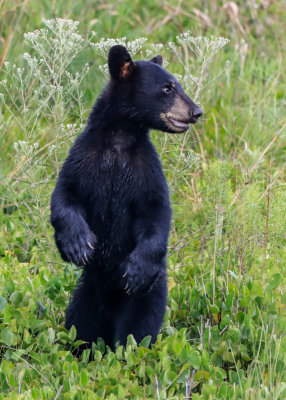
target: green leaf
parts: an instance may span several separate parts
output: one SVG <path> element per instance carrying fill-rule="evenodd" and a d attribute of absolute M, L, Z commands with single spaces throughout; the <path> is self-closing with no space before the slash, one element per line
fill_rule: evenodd
<path fill-rule="evenodd" d="M 218 314 L 220 310 L 218 306 L 214 305 L 210 306 L 210 312 L 213 314 Z"/>
<path fill-rule="evenodd" d="M 233 271 L 229 270 L 228 271 L 231 277 L 235 279 L 236 280 L 238 280 L 238 277 Z"/>
<path fill-rule="evenodd" d="M 122 400 L 126 399 L 125 392 L 123 388 L 120 384 L 118 384 L 117 389 L 117 391 L 118 399 Z"/>
<path fill-rule="evenodd" d="M 209 355 L 207 351 L 205 350 L 203 350 L 201 359 L 201 363 L 204 368 L 208 368 L 207 367 L 209 363 Z"/>
<path fill-rule="evenodd" d="M 226 398 L 227 394 L 227 384 L 226 382 L 222 382 L 222 384 L 220 385 L 218 393 L 220 399 L 221 398 L 223 399 Z"/>
<path fill-rule="evenodd" d="M 230 321 L 230 317 L 228 314 L 224 316 L 220 324 L 220 329 L 222 329 L 229 325 Z"/>
<path fill-rule="evenodd" d="M 225 304 L 227 309 L 231 309 L 233 305 L 234 298 L 233 294 L 229 294 L 226 298 Z"/>
<path fill-rule="evenodd" d="M 210 374 L 209 372 L 204 370 L 199 370 L 201 371 L 197 371 L 194 376 L 194 380 L 196 381 L 203 380 L 208 380 L 210 378 Z"/>
<path fill-rule="evenodd" d="M 116 350 L 116 356 L 118 360 L 122 360 L 124 355 L 124 348 L 121 344 L 121 346 L 118 346 Z"/>
<path fill-rule="evenodd" d="M 230 363 L 234 363 L 235 362 L 233 353 L 230 351 L 225 351 L 222 355 L 223 360 Z"/>
<path fill-rule="evenodd" d="M 105 353 L 105 343 L 104 341 L 100 336 L 97 340 L 97 346 L 100 351 L 102 354 Z"/>
<path fill-rule="evenodd" d="M 76 361 L 73 361 L 71 365 L 71 369 L 77 376 L 79 373 L 78 365 Z"/>
<path fill-rule="evenodd" d="M 246 295 L 248 296 L 244 296 L 240 301 L 241 308 L 242 306 L 243 308 L 249 306 L 251 302 L 251 300 L 252 300 L 250 295 Z"/>
<path fill-rule="evenodd" d="M 12 372 L 14 373 L 15 368 L 14 364 L 10 361 L 6 361 L 4 358 L 1 363 L 1 371 L 7 376 Z"/>
<path fill-rule="evenodd" d="M 146 372 L 146 373 L 150 379 L 151 380 L 154 378 L 155 372 L 154 370 L 151 366 L 147 365 L 146 366 L 145 370 Z"/>
<path fill-rule="evenodd" d="M 200 368 L 201 362 L 201 357 L 199 352 L 198 351 L 194 351 L 190 354 L 189 361 L 190 363 L 193 368 L 197 370 Z"/>
<path fill-rule="evenodd" d="M 236 318 L 237 322 L 241 323 L 243 322 L 245 318 L 245 314 L 241 311 L 240 311 L 236 314 Z"/>
<path fill-rule="evenodd" d="M 262 297 L 263 295 L 263 290 L 261 282 L 255 281 L 253 284 L 251 292 L 254 297 L 257 296 Z"/>
<path fill-rule="evenodd" d="M 126 347 L 131 346 L 132 348 L 136 348 L 137 347 L 137 343 L 133 335 L 131 334 L 129 335 L 128 335 L 127 339 L 127 343 Z"/>
<path fill-rule="evenodd" d="M 63 381 L 63 391 L 65 392 L 69 392 L 70 390 L 70 384 L 69 377 L 65 377 Z"/>
<path fill-rule="evenodd" d="M 242 359 L 248 362 L 249 361 L 251 361 L 251 357 L 249 357 L 249 355 L 245 353 L 241 353 L 241 357 L 244 358 Z"/>
<path fill-rule="evenodd" d="M 142 347 L 146 347 L 148 348 L 150 344 L 151 340 L 151 336 L 149 336 L 151 335 L 147 336 L 141 341 L 140 346 Z"/>
<path fill-rule="evenodd" d="M 95 361 L 101 361 L 102 357 L 102 352 L 98 350 L 95 350 L 94 352 L 94 356 L 93 356 Z"/>
<path fill-rule="evenodd" d="M 7 327 L 6 327 L 1 330 L 1 340 L 5 345 L 10 346 L 16 343 L 16 337 L 12 331 Z"/>
<path fill-rule="evenodd" d="M 1 296 L 0 297 L 0 312 L 1 312 L 5 309 L 7 302 L 5 298 Z"/>
<path fill-rule="evenodd" d="M 233 328 L 229 329 L 227 333 L 227 337 L 231 340 L 233 344 L 235 344 L 239 343 L 241 334 L 240 335 L 240 330 L 236 328 Z"/>
<path fill-rule="evenodd" d="M 19 291 L 16 291 L 12 293 L 10 297 L 10 301 L 13 305 L 18 306 L 22 302 L 23 298 L 23 294 Z"/>
<path fill-rule="evenodd" d="M 15 286 L 13 281 L 11 280 L 13 279 L 9 279 L 5 284 L 5 287 L 9 294 L 12 294 L 15 290 Z"/>
<path fill-rule="evenodd" d="M 82 357 L 82 361 L 85 363 L 89 363 L 88 362 L 90 358 L 91 349 L 87 349 L 83 350 L 81 357 Z M 76 340 L 75 344 L 77 342 Z M 100 351 L 99 353 L 101 354 Z"/>
<path fill-rule="evenodd" d="M 50 344 L 53 344 L 55 339 L 55 332 L 53 328 L 49 327 L 48 330 L 47 337 L 48 335 L 48 340 Z"/>
<path fill-rule="evenodd" d="M 13 371 L 11 374 L 10 372 L 9 379 L 9 383 L 10 387 L 14 387 L 16 385 L 15 374 Z"/>
<path fill-rule="evenodd" d="M 174 353 L 177 357 L 178 356 L 181 354 L 182 350 L 182 345 L 178 342 L 177 341 L 173 343 L 173 347 Z"/>
<path fill-rule="evenodd" d="M 269 285 L 271 289 L 271 290 L 275 290 L 279 285 L 281 281 L 281 275 L 278 273 L 277 273 L 273 275 L 273 279 L 272 280 L 269 284 Z"/>
<path fill-rule="evenodd" d="M 126 361 L 129 368 L 133 368 L 137 363 L 137 359 L 133 351 L 128 351 L 127 349 L 126 354 Z"/>
<path fill-rule="evenodd" d="M 202 388 L 202 394 L 206 395 L 207 397 L 204 398 L 213 398 L 213 395 L 215 395 L 217 390 L 217 386 L 213 384 L 207 383 L 205 383 Z"/>
<path fill-rule="evenodd" d="M 86 386 L 88 382 L 88 372 L 85 368 L 81 370 L 80 375 L 80 381 L 82 386 Z"/>
<path fill-rule="evenodd" d="M 76 337 L 76 329 L 74 325 L 73 324 L 70 330 L 68 335 L 71 340 L 71 341 L 75 341 Z"/>
<path fill-rule="evenodd" d="M 215 369 L 215 373 L 216 379 L 217 379 L 221 381 L 225 379 L 226 379 L 227 375 L 225 371 L 221 368 L 217 367 Z"/>
<path fill-rule="evenodd" d="M 281 346 L 284 352 L 286 352 L 286 336 L 284 336 L 281 340 Z"/>
<path fill-rule="evenodd" d="M 44 348 L 48 346 L 49 344 L 47 334 L 45 332 L 41 332 L 38 336 L 38 342 L 40 346 Z"/>

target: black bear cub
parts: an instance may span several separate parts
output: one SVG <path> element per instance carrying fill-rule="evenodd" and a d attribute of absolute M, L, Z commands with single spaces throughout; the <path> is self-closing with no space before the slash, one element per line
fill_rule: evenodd
<path fill-rule="evenodd" d="M 61 170 L 51 201 L 51 221 L 55 231 L 55 240 L 63 260 L 83 267 L 82 275 L 66 312 L 66 329 L 74 325 L 77 331 L 77 338 L 86 341 L 88 347 L 99 337 L 103 338 L 106 344 L 113 348 L 116 343 L 126 344 L 127 335 L 132 334 L 138 343 L 147 335 L 151 335 L 153 343 L 156 339 L 164 317 L 167 297 L 166 257 L 171 215 L 168 188 L 157 153 L 149 137 L 149 128 L 172 133 L 184 132 L 202 115 L 202 111 L 184 92 L 178 81 L 162 67 L 162 57 L 158 56 L 149 61 L 133 61 L 125 47 L 116 44 L 109 52 L 108 60 L 110 80 L 93 107 L 86 127 L 76 140 Z"/>

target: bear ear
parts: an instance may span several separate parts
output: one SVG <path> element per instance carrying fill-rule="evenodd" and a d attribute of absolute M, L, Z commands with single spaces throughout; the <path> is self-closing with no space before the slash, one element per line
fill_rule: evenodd
<path fill-rule="evenodd" d="M 120 45 L 115 45 L 110 49 L 108 57 L 108 63 L 110 74 L 112 79 L 116 80 L 127 79 L 132 73 L 134 69 L 134 64 L 132 60 L 130 55 L 125 47 Z"/>
<path fill-rule="evenodd" d="M 161 55 L 158 55 L 154 57 L 149 61 L 152 62 L 161 66 L 162 66 L 163 60 Z"/>

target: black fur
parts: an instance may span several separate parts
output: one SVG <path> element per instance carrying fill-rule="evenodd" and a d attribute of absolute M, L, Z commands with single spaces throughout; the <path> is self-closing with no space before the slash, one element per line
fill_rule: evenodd
<path fill-rule="evenodd" d="M 76 140 L 61 170 L 51 201 L 51 221 L 55 231 L 56 244 L 63 259 L 83 267 L 83 272 L 66 313 L 66 327 L 76 326 L 78 338 L 91 343 L 101 336 L 111 348 L 117 340 L 124 345 L 128 334 L 133 334 L 138 343 L 147 335 L 151 335 L 154 342 L 161 326 L 165 311 L 167 297 L 166 256 L 171 214 L 167 185 L 157 153 L 149 138 L 149 128 L 172 131 L 160 117 L 160 113 L 166 113 L 174 104 L 175 96 L 164 92 L 163 88 L 170 84 L 170 79 L 175 82 L 177 93 L 190 105 L 190 113 L 195 106 L 172 76 L 160 66 L 162 59 L 160 55 L 151 60 L 134 62 L 123 46 L 113 46 L 108 58 L 111 80 L 94 105 L 86 128 Z"/>

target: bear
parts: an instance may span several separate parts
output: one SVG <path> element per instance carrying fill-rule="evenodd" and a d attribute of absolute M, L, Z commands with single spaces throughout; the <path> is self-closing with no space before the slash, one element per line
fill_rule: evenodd
<path fill-rule="evenodd" d="M 99 96 L 93 107 L 84 130 L 76 139 L 61 169 L 51 199 L 51 220 L 56 244 L 63 260 L 82 267 L 82 273 L 67 309 L 65 326 L 68 330 L 74 325 L 79 339 L 85 342 L 87 348 L 100 337 L 113 350 L 117 344 L 126 345 L 127 335 L 132 334 L 138 344 L 147 336 L 151 336 L 151 343 L 155 342 L 164 318 L 168 293 L 167 284 L 166 257 L 171 218 L 171 210 L 168 188 L 159 157 L 149 137 L 150 128 L 175 134 L 187 131 L 190 124 L 195 124 L 203 112 L 186 94 L 177 80 L 162 67 L 162 57 L 158 55 L 150 60 L 133 61 L 126 47 L 117 44 L 109 50 L 108 61 L 110 80 Z"/>

